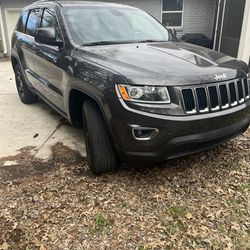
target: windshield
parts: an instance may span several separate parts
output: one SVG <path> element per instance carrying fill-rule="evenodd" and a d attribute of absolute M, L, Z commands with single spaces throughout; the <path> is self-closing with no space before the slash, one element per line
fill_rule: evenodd
<path fill-rule="evenodd" d="M 137 9 L 106 7 L 100 7 L 78 6 L 76 7 L 68 6 L 64 8 L 65 15 L 73 40 L 77 43 L 82 45 L 94 43 L 98 44 L 113 43 L 140 42 L 168 41 L 176 39 L 170 32 L 151 16 L 143 11 Z"/>

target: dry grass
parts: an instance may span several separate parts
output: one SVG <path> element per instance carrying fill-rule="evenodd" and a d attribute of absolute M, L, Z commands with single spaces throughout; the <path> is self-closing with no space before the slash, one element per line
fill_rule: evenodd
<path fill-rule="evenodd" d="M 46 164 L 30 156 L 29 149 L 25 149 L 17 156 L 0 160 L 0 249 L 146 249 L 250 249 L 250 130 L 246 134 L 230 142 L 210 151 L 171 161 L 163 165 L 142 169 L 121 169 L 114 173 L 96 177 L 91 174 L 83 164 L 83 160 L 77 153 L 73 152 L 59 144 L 53 148 L 53 159 Z M 3 163 L 7 160 L 16 160 L 18 165 L 4 167 Z"/>

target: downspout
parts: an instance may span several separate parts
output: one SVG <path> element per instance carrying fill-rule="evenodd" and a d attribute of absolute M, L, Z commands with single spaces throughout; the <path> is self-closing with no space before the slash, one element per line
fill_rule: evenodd
<path fill-rule="evenodd" d="M 5 54 L 9 53 L 7 51 L 7 46 L 5 32 L 3 18 L 1 4 L 0 7 L 0 16 L 1 28 L 0 26 L 1 30 L 2 37 L 3 47 L 3 53 Z"/>

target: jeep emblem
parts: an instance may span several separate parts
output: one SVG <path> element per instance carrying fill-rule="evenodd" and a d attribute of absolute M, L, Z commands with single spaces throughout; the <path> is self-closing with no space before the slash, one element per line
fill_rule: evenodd
<path fill-rule="evenodd" d="M 219 74 L 215 74 L 214 78 L 216 81 L 223 80 L 227 78 L 227 76 L 224 72 L 224 74 L 220 74 L 219 76 Z"/>

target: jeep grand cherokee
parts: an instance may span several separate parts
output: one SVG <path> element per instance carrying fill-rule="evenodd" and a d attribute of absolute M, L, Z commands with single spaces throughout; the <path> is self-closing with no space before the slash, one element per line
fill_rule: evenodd
<path fill-rule="evenodd" d="M 22 102 L 28 104 L 37 101 L 39 97 L 46 102 L 78 128 L 83 128 L 87 151 L 87 156 L 90 169 L 97 174 L 113 170 L 121 162 L 136 165 L 154 164 L 173 158 L 208 149 L 241 134 L 248 128 L 250 121 L 250 109 L 249 68 L 245 63 L 223 54 L 204 48 L 182 42 L 150 15 L 139 9 L 123 5 L 93 2 L 39 1 L 23 9 L 12 38 L 12 46 L 11 59 L 16 78 L 17 90 Z"/>

